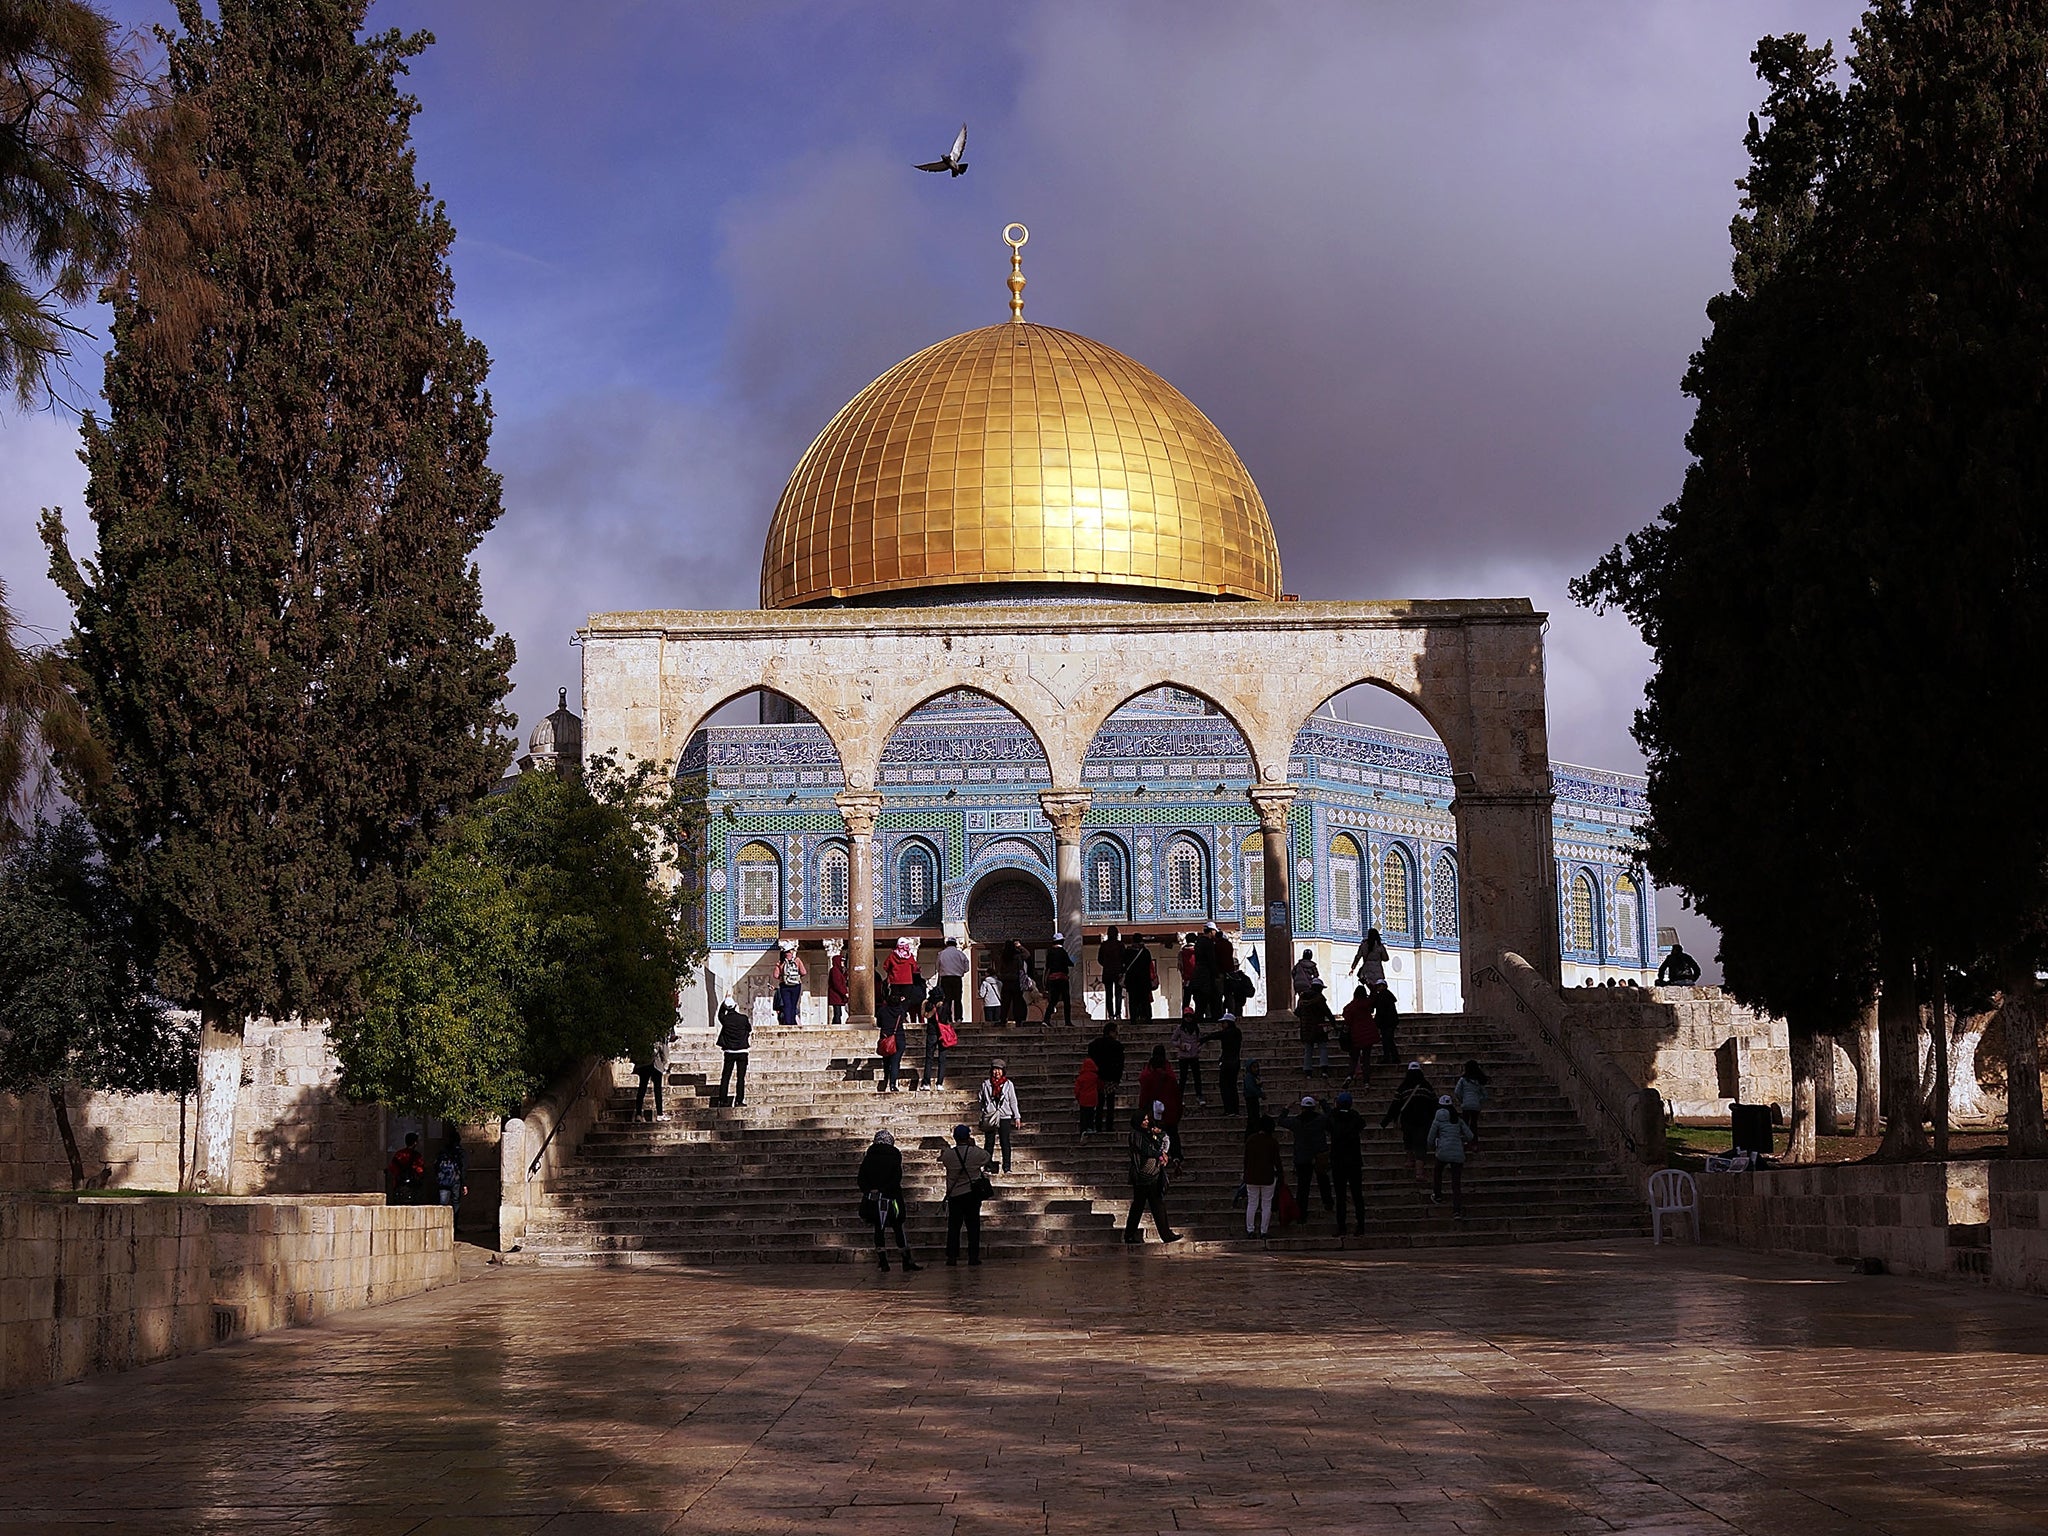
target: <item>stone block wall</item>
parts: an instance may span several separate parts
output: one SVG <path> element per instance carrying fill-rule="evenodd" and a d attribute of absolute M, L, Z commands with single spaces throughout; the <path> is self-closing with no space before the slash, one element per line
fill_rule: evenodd
<path fill-rule="evenodd" d="M 188 1354 L 226 1340 L 421 1293 L 457 1279 L 452 1230 L 443 1208 L 391 1207 L 358 1199 L 13 1197 L 0 1199 L 0 1397 Z"/>
<path fill-rule="evenodd" d="M 1600 1041 L 1606 1054 L 1640 1086 L 1655 1088 L 1678 1117 L 1726 1117 L 1727 1098 L 1721 1091 L 1715 1053 L 1726 1041 L 1736 1041 L 1740 1095 L 1744 1103 L 1778 1103 L 1790 1114 L 1791 1070 L 1789 1035 L 1783 1020 L 1753 1013 L 1714 987 L 1659 987 L 1652 990 L 1581 987 L 1562 991 L 1576 1024 Z M 1838 1064 L 1838 1088 L 1845 1082 L 1853 1100 L 1854 1070 L 1845 1057 Z"/>
<path fill-rule="evenodd" d="M 256 1020 L 246 1034 L 237 1106 L 233 1189 L 239 1194 L 364 1192 L 381 1190 L 387 1127 L 380 1107 L 349 1104 L 338 1093 L 339 1067 L 320 1025 Z M 113 1187 L 176 1191 L 190 1161 L 197 1101 L 164 1094 L 120 1095 L 71 1094 L 67 1109 L 89 1177 L 111 1167 Z M 69 1187 L 70 1168 L 46 1097 L 0 1095 L 0 1190 L 61 1190 Z"/>
<path fill-rule="evenodd" d="M 1703 1234 L 1709 1240 L 1768 1251 L 1842 1258 L 1878 1258 L 1896 1272 L 1935 1277 L 1964 1278 L 2048 1295 L 2048 1161 L 1993 1159 L 1899 1164 L 1823 1165 L 1752 1173 L 1698 1175 Z"/>

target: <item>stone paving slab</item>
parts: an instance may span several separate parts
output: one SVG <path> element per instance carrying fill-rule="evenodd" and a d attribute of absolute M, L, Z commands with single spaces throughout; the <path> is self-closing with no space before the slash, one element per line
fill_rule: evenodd
<path fill-rule="evenodd" d="M 1170 1264 L 1144 1252 L 1098 1261 L 889 1274 L 813 1265 L 726 1272 L 509 1270 L 411 1301 L 0 1404 L 0 1534 L 92 1530 L 434 1536 L 468 1533 L 869 1533 L 903 1536 L 1298 1535 L 1309 1532 L 1858 1536 L 2048 1531 L 2048 1301 L 1721 1250 L 1627 1242 L 1404 1255 L 1252 1255 Z"/>

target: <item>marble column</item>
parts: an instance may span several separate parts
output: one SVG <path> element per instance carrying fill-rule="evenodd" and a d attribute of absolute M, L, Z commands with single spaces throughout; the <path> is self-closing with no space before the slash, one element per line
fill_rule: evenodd
<path fill-rule="evenodd" d="M 1292 1012 L 1292 904 L 1291 900 L 1292 848 L 1289 811 L 1297 793 L 1291 785 L 1254 785 L 1246 792 L 1260 820 L 1263 862 L 1266 1007 L 1268 1016 L 1286 1016 Z"/>
<path fill-rule="evenodd" d="M 1051 790 L 1040 792 L 1041 807 L 1055 834 L 1056 904 L 1059 931 L 1065 935 L 1067 950 L 1076 962 L 1075 976 L 1079 977 L 1084 917 L 1084 897 L 1081 853 L 1082 823 L 1093 796 L 1085 790 Z"/>
<path fill-rule="evenodd" d="M 872 835 L 883 798 L 877 793 L 844 792 L 835 799 L 849 836 L 849 928 L 848 932 L 849 982 L 848 1025 L 857 1028 L 873 1028 L 876 1022 L 875 954 L 874 950 L 875 916 Z"/>

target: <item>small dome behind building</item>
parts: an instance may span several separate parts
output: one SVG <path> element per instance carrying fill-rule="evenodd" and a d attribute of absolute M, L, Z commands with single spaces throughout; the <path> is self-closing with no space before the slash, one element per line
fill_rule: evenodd
<path fill-rule="evenodd" d="M 566 687 L 558 690 L 558 708 L 537 723 L 530 735 L 527 754 L 518 763 L 522 771 L 551 771 L 563 774 L 581 772 L 583 752 L 583 735 L 580 717 L 567 708 Z"/>

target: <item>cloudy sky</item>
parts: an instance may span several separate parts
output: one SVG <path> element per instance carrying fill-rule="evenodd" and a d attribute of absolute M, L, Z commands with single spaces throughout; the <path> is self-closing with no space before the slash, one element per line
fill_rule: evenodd
<path fill-rule="evenodd" d="M 371 25 L 433 29 L 439 41 L 414 67 L 419 165 L 455 221 L 459 313 L 491 350 L 506 514 L 481 553 L 490 610 L 520 645 L 515 706 L 530 723 L 577 674 L 570 633 L 592 608 L 752 606 L 762 533 L 787 470 L 834 408 L 895 360 L 944 336 L 1005 317 L 1003 224 L 1029 223 L 1030 317 L 1097 337 L 1157 369 L 1213 417 L 1249 465 L 1273 512 L 1289 590 L 1314 598 L 1527 594 L 1548 610 L 1553 744 L 1558 757 L 1625 769 L 1641 764 L 1627 730 L 1648 660 L 1628 626 L 1572 608 L 1564 584 L 1674 494 L 1689 410 L 1677 386 L 1711 294 L 1723 287 L 1745 118 L 1760 94 L 1747 55 L 1760 34 L 1797 30 L 1845 44 L 1858 7 L 1845 0 L 1524 0 L 1520 4 L 1178 0 L 964 5 L 377 0 Z M 74 429 L 59 416 L 0 417 L 0 562 L 24 616 L 54 634 L 66 621 L 33 535 L 34 508 L 61 503 L 83 521 Z M 943 150 L 963 117 L 971 124 L 970 173 L 957 181 L 908 169 Z M 168 21 L 168 0 L 120 0 L 124 23 Z"/>

